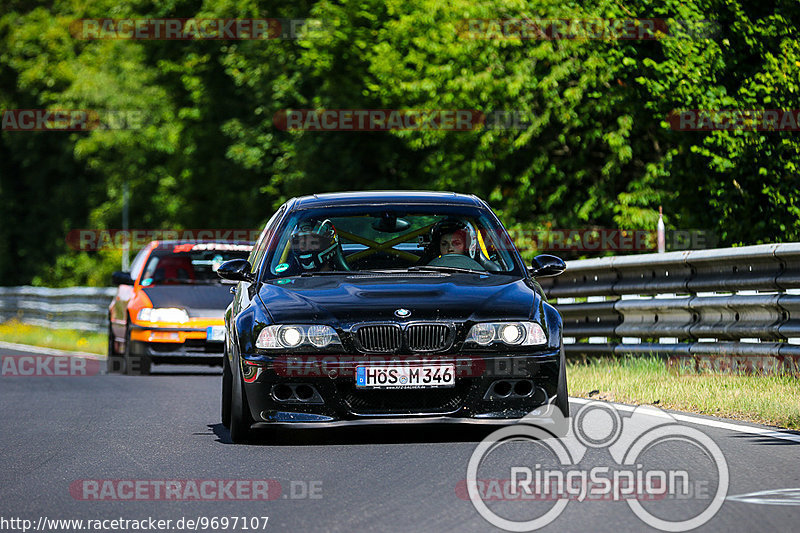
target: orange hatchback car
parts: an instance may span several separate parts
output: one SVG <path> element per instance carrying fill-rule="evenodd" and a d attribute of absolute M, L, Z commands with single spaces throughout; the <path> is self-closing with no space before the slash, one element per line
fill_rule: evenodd
<path fill-rule="evenodd" d="M 108 372 L 134 375 L 149 374 L 152 363 L 221 365 L 224 339 L 223 313 L 232 299 L 231 283 L 223 281 L 216 272 L 221 263 L 233 259 L 246 259 L 252 249 L 252 243 L 236 241 L 195 242 L 177 241 L 152 241 L 139 252 L 132 263 L 130 272 L 114 272 L 112 282 L 119 287 L 109 308 L 108 341 Z"/>

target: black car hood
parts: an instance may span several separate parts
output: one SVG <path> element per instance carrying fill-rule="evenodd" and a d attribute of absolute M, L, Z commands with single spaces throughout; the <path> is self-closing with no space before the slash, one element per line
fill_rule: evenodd
<path fill-rule="evenodd" d="M 346 278 L 327 276 L 278 280 L 263 285 L 259 294 L 275 323 L 301 323 L 318 322 L 335 326 L 364 321 L 397 321 L 395 311 L 402 308 L 411 312 L 407 320 L 448 320 L 459 321 L 517 317 L 521 319 L 530 317 L 534 307 L 539 305 L 539 297 L 523 279 L 498 274 L 478 275 L 469 274 L 435 275 L 423 275 L 417 277 L 385 276 L 350 276 Z"/>
<path fill-rule="evenodd" d="M 202 317 L 215 318 L 222 317 L 225 309 L 230 303 L 233 296 L 230 292 L 230 286 L 216 283 L 205 285 L 168 285 L 147 287 L 142 290 L 150 300 L 155 308 L 174 307 L 185 309 L 190 317 Z"/>

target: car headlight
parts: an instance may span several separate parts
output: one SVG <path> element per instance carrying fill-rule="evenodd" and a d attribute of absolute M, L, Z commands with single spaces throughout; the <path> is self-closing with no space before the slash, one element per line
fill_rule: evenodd
<path fill-rule="evenodd" d="M 189 319 L 188 313 L 184 309 L 178 308 L 143 308 L 138 313 L 137 317 L 139 321 L 156 322 L 181 323 L 187 322 Z"/>
<path fill-rule="evenodd" d="M 310 343 L 316 347 L 321 348 L 327 347 L 335 338 L 338 342 L 338 336 L 332 328 L 328 326 L 319 325 L 315 325 L 308 328 L 307 334 L 307 338 Z"/>
<path fill-rule="evenodd" d="M 484 346 L 492 343 L 496 337 L 496 325 L 488 323 L 479 323 L 472 327 L 467 339 L 468 341 L 472 341 Z"/>
<path fill-rule="evenodd" d="M 295 348 L 303 346 L 312 346 L 316 348 L 324 348 L 332 344 L 341 344 L 338 335 L 332 327 L 324 325 L 270 325 L 261 330 L 256 341 L 256 348 L 263 349 L 272 349 Z"/>
<path fill-rule="evenodd" d="M 542 345 L 547 343 L 547 338 L 541 326 L 535 322 L 525 321 L 527 322 L 512 322 L 480 323 L 473 325 L 466 339 L 466 342 L 472 342 L 482 346 L 487 346 L 495 342 L 501 342 L 507 345 L 520 346 Z"/>
<path fill-rule="evenodd" d="M 304 333 L 302 329 L 290 326 L 279 329 L 278 339 L 281 345 L 292 348 L 300 345 L 304 339 Z"/>

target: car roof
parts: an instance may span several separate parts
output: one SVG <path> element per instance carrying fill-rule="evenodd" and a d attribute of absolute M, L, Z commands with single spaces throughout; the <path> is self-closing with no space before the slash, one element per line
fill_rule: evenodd
<path fill-rule="evenodd" d="M 295 209 L 302 209 L 322 207 L 353 205 L 373 205 L 401 203 L 406 204 L 432 204 L 465 205 L 476 207 L 483 207 L 484 203 L 474 195 L 468 195 L 449 192 L 427 191 L 359 191 L 357 192 L 343 192 L 318 194 L 296 198 L 293 207 Z"/>
<path fill-rule="evenodd" d="M 187 244 L 231 244 L 252 246 L 255 244 L 251 241 L 241 240 L 201 240 L 161 240 L 151 241 L 151 245 L 158 249 L 169 248 L 176 245 Z"/>

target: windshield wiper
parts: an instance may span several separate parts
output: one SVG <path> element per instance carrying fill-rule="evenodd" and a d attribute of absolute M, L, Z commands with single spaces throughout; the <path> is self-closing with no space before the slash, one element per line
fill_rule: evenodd
<path fill-rule="evenodd" d="M 181 278 L 162 278 L 164 279 L 153 280 L 152 285 L 177 284 L 195 284 L 202 283 L 202 281 L 198 280 L 189 279 Z"/>
<path fill-rule="evenodd" d="M 424 265 L 420 265 L 418 266 L 412 266 L 407 269 L 409 271 L 422 271 L 445 272 L 471 273 L 478 274 L 487 274 L 487 271 L 483 271 L 465 268 L 457 267 L 446 266 Z"/>
<path fill-rule="evenodd" d="M 298 275 L 301 277 L 310 277 L 320 275 L 345 275 L 358 274 L 362 271 L 356 271 L 334 270 L 332 271 L 319 271 L 303 272 Z M 297 277 L 295 276 L 289 276 L 292 277 Z"/>

